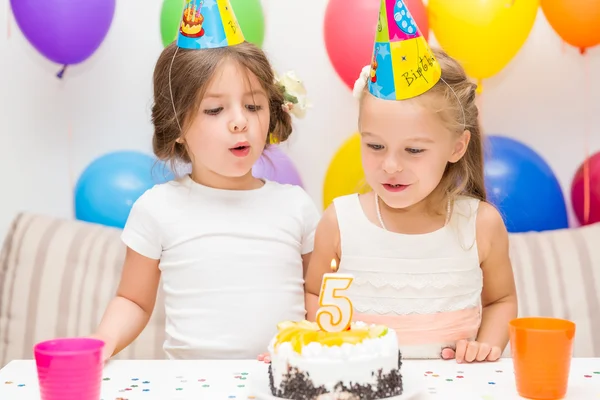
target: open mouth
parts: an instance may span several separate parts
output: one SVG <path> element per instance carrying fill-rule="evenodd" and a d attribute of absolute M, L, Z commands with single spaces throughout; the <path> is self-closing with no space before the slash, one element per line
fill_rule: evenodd
<path fill-rule="evenodd" d="M 394 192 L 399 192 L 404 190 L 410 185 L 395 184 L 391 184 L 385 183 L 387 184 L 383 184 L 383 186 L 387 191 Z"/>
<path fill-rule="evenodd" d="M 238 157 L 244 157 L 248 155 L 250 151 L 250 145 L 247 143 L 241 143 L 236 145 L 236 146 L 229 149 L 232 153 L 233 154 Z"/>

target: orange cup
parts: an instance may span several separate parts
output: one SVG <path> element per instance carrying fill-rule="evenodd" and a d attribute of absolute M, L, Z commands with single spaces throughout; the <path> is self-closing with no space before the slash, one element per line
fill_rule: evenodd
<path fill-rule="evenodd" d="M 575 331 L 575 324 L 570 321 L 561 319 L 541 317 L 530 317 L 528 318 L 518 318 L 510 321 L 509 328 L 511 351 L 515 373 L 516 385 L 519 395 L 525 398 L 539 400 L 553 400 L 565 398 L 567 390 Z"/>

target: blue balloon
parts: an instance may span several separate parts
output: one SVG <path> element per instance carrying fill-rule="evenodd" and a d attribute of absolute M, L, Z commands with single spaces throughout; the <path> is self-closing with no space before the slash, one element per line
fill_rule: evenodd
<path fill-rule="evenodd" d="M 509 232 L 517 232 L 540 231 L 568 228 L 568 218 L 564 195 L 560 185 L 551 168 L 533 149 L 511 138 L 499 136 L 488 136 L 485 148 L 485 184 L 489 201 L 497 207 L 503 216 L 506 225 Z"/>
<path fill-rule="evenodd" d="M 134 151 L 117 151 L 102 156 L 91 163 L 84 171 L 79 178 L 75 190 L 75 217 L 79 220 L 119 228 L 124 227 L 133 204 L 145 191 L 151 188 L 156 184 L 163 183 L 174 179 L 173 174 L 165 164 L 148 155 Z"/>

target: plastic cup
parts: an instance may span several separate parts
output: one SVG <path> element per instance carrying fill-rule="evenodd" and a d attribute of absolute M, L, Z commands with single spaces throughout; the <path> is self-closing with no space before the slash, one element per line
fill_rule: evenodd
<path fill-rule="evenodd" d="M 102 374 L 104 366 L 102 356 L 104 341 L 90 338 L 63 338 L 41 342 L 35 345 L 34 352 L 38 376 L 41 398 L 43 400 L 99 400 L 101 393 Z"/>
<path fill-rule="evenodd" d="M 554 400 L 564 398 L 567 391 L 575 332 L 575 323 L 567 320 L 543 317 L 516 318 L 509 323 L 510 344 L 515 374 L 517 391 L 521 397 L 538 400 Z"/>

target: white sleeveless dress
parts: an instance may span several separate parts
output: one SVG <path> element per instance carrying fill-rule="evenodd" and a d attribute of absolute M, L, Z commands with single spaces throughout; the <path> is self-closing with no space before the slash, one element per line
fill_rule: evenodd
<path fill-rule="evenodd" d="M 483 278 L 480 266 L 476 240 L 476 219 L 479 200 L 468 197 L 460 197 L 455 201 L 449 221 L 443 228 L 427 234 L 400 234 L 385 230 L 369 221 L 363 211 L 357 193 L 334 199 L 341 240 L 341 256 L 339 272 L 352 274 L 355 280 L 345 294 L 352 301 L 354 309 L 353 320 L 371 323 L 383 323 L 396 330 L 403 358 L 439 358 L 444 347 L 454 348 L 457 341 L 462 339 L 475 340 L 481 321 L 481 295 Z"/>

